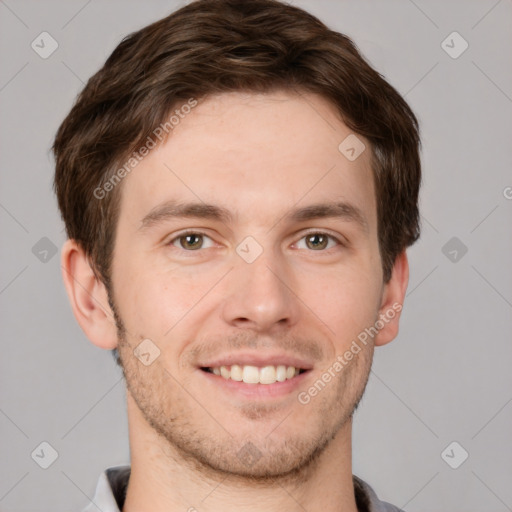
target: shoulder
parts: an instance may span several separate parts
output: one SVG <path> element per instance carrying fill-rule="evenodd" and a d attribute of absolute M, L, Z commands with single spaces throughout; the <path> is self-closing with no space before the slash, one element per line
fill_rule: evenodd
<path fill-rule="evenodd" d="M 389 503 L 380 500 L 371 486 L 357 476 L 353 475 L 354 488 L 355 492 L 356 502 L 359 512 L 404 512 L 403 510 Z"/>

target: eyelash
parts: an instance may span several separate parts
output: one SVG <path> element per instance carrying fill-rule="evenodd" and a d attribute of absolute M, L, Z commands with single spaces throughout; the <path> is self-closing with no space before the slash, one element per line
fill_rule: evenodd
<path fill-rule="evenodd" d="M 310 235 L 320 235 L 327 236 L 330 240 L 334 240 L 338 245 L 340 247 L 344 247 L 347 245 L 338 238 L 325 231 L 311 230 L 303 235 L 299 240 L 300 241 Z M 188 235 L 199 235 L 211 239 L 206 233 L 200 231 L 192 230 L 188 230 L 180 233 L 169 241 L 166 245 L 173 246 L 173 243 Z M 184 252 L 193 253 L 198 252 L 200 249 L 193 250 L 189 250 L 174 246 L 175 248 L 180 250 Z M 332 247 L 328 249 L 317 250 L 319 251 L 310 250 L 310 252 L 327 252 L 334 248 Z"/>

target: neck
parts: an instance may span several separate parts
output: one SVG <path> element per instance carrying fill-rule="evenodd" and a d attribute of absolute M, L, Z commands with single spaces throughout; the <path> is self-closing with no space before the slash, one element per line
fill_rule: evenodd
<path fill-rule="evenodd" d="M 128 391 L 127 400 L 130 438 L 131 472 L 123 512 L 248 512 L 264 510 L 270 512 L 303 512 L 307 510 L 311 512 L 357 512 L 352 476 L 351 445 L 351 419 L 346 423 L 317 458 L 307 466 L 294 473 L 277 477 L 271 482 L 261 482 L 214 471 L 181 454 L 145 421 Z"/>

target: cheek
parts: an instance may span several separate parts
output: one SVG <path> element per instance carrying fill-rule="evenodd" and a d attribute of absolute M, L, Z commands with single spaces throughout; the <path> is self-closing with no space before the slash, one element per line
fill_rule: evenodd
<path fill-rule="evenodd" d="M 311 283 L 314 287 L 316 293 L 306 295 L 307 299 L 303 300 L 318 316 L 327 326 L 330 332 L 330 336 L 340 345 L 350 344 L 355 337 L 368 326 L 373 324 L 378 313 L 378 306 L 380 301 L 378 281 L 374 275 L 357 272 L 345 269 L 339 271 L 336 276 L 330 275 L 320 279 L 316 278 Z"/>
<path fill-rule="evenodd" d="M 116 291 L 117 302 L 122 316 L 128 329 L 133 333 L 155 338 L 155 340 L 162 339 L 172 331 L 195 307 L 211 286 L 209 283 L 182 272 L 175 271 L 157 272 L 146 264 L 138 266 L 136 262 L 118 266 L 119 284 Z"/>

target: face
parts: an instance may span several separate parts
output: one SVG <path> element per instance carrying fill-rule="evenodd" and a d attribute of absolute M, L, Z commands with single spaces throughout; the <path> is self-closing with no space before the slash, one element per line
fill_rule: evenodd
<path fill-rule="evenodd" d="M 301 97 L 284 91 L 265 95 L 230 93 L 208 98 L 180 120 L 166 143 L 151 152 L 124 181 L 112 270 L 113 298 L 121 326 L 118 348 L 130 394 L 146 423 L 161 435 L 170 448 L 203 468 L 262 479 L 293 473 L 314 461 L 349 421 L 363 393 L 371 366 L 373 343 L 363 344 L 343 370 L 333 371 L 333 364 L 349 349 L 362 331 L 377 322 L 384 288 L 377 236 L 376 202 L 368 149 L 351 162 L 337 148 L 350 132 L 326 101 L 312 93 Z M 133 353 L 141 341 L 147 364 L 143 364 Z M 321 378 L 330 367 L 331 379 Z M 317 392 L 308 392 L 317 382 Z"/>

